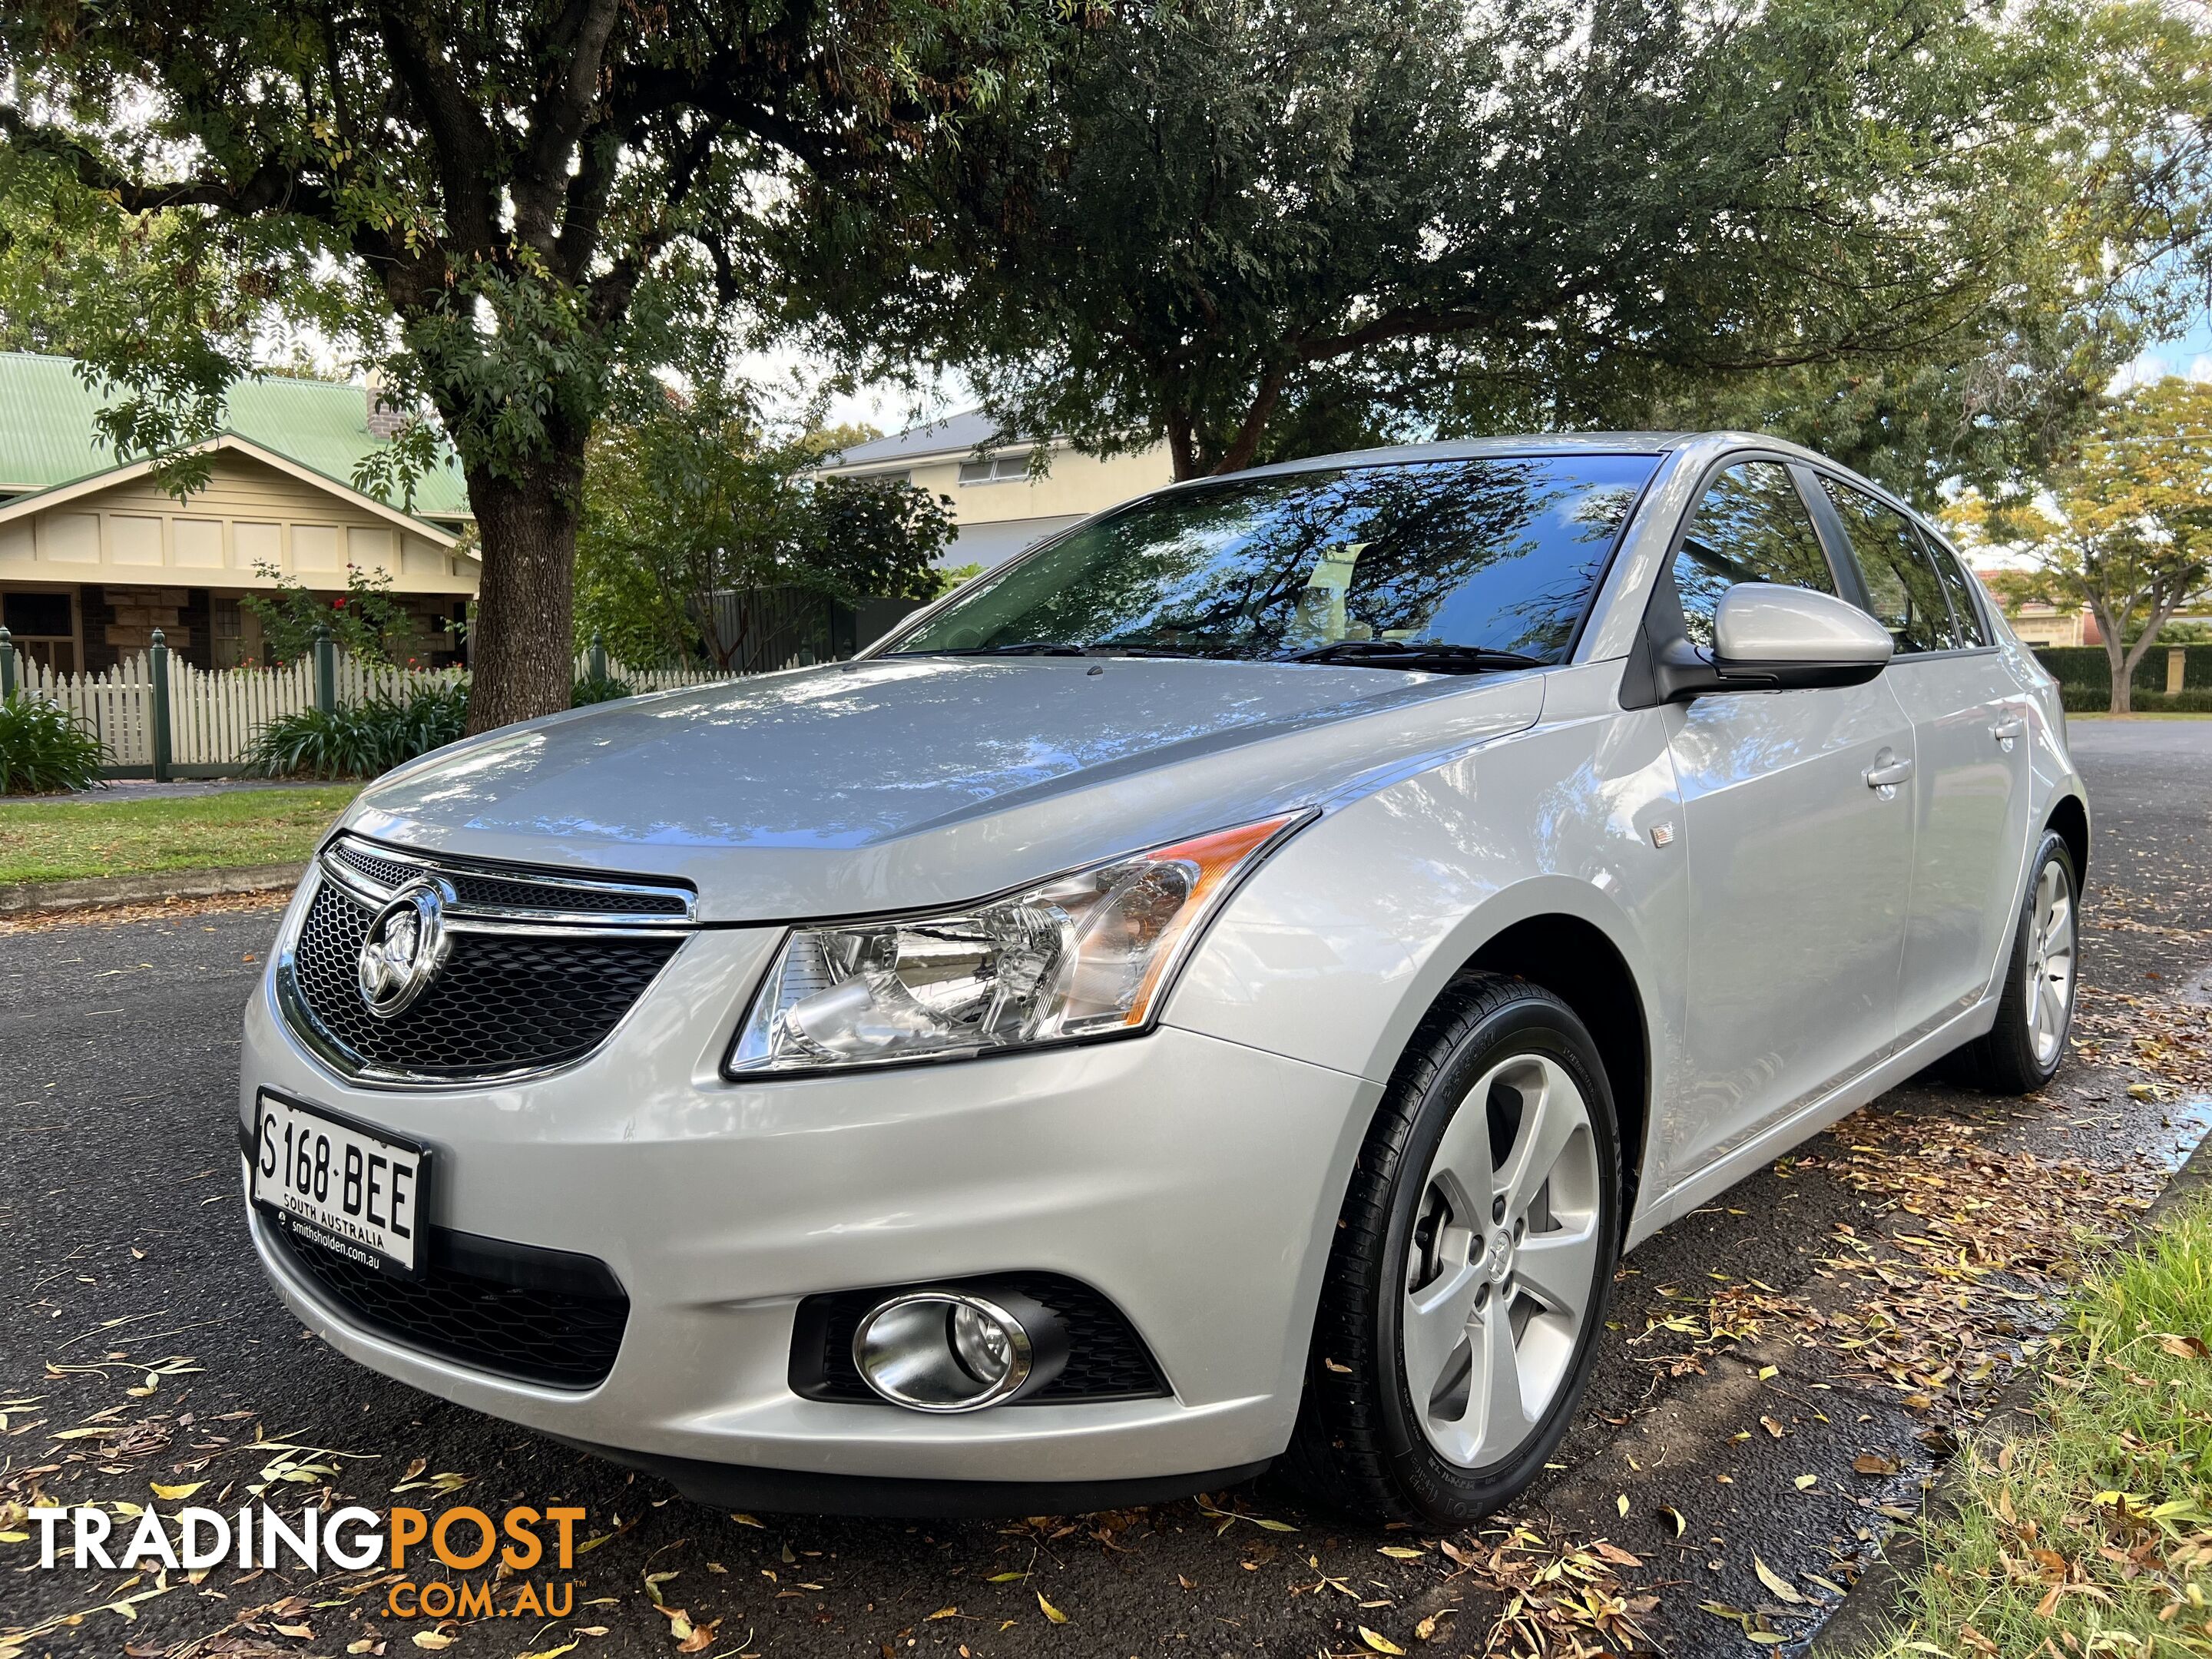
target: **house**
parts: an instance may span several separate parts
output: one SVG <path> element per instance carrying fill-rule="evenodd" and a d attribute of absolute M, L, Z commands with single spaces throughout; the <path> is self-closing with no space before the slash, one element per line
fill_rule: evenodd
<path fill-rule="evenodd" d="M 278 377 L 240 381 L 228 394 L 226 428 L 210 442 L 212 476 L 207 487 L 180 501 L 152 480 L 148 460 L 119 462 L 97 437 L 94 417 L 109 398 L 84 381 L 69 358 L 0 353 L 0 617 L 18 650 L 58 672 L 100 671 L 145 648 L 157 628 L 180 658 L 205 669 L 260 660 L 259 625 L 240 597 L 276 587 L 276 571 L 316 592 L 343 592 L 349 565 L 390 574 L 392 591 L 417 623 L 416 653 L 426 664 L 453 661 L 457 643 L 447 623 L 460 621 L 478 586 L 479 563 L 462 538 L 472 520 L 459 468 L 451 463 L 418 481 L 410 507 L 360 492 L 350 483 L 356 464 L 396 429 L 399 416 L 363 386 Z"/>
<path fill-rule="evenodd" d="M 2071 647 L 2103 644 L 2103 636 L 2087 605 L 2065 609 L 2044 601 L 2021 601 L 2011 596 L 2002 577 L 2009 573 L 1995 569 L 1977 569 L 1974 573 L 1990 598 L 2001 605 L 2009 626 L 2023 644 L 2033 648 Z"/>
<path fill-rule="evenodd" d="M 1172 482 L 1172 465 L 1164 445 L 1104 459 L 1082 454 L 1064 439 L 1045 443 L 1045 470 L 1032 471 L 1033 442 L 994 443 L 997 424 L 978 409 L 847 448 L 817 469 L 818 476 L 898 478 L 951 499 L 958 533 L 938 562 L 944 568 L 993 567 L 1093 514 Z"/>

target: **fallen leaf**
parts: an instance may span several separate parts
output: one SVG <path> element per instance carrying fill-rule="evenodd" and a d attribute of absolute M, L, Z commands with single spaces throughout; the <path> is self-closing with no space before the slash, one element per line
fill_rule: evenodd
<path fill-rule="evenodd" d="M 1805 1490 L 1817 1484 L 1819 1476 L 1811 1473 L 1796 1476 L 1794 1483 L 1798 1491 Z"/>
<path fill-rule="evenodd" d="M 924 1622 L 929 1622 L 958 1616 L 960 1611 L 957 1605 L 944 1607 L 927 1616 Z"/>
<path fill-rule="evenodd" d="M 1685 1516 L 1677 1510 L 1668 1505 L 1661 1505 L 1656 1512 L 1661 1517 L 1671 1521 L 1676 1539 L 1680 1539 L 1685 1534 L 1686 1523 Z"/>
<path fill-rule="evenodd" d="M 1899 1465 L 1896 1460 L 1875 1453 L 1861 1453 L 1855 1460 L 1853 1466 L 1855 1473 L 1869 1476 L 1885 1476 L 1897 1474 Z"/>
<path fill-rule="evenodd" d="M 1381 1547 L 1378 1552 L 1388 1557 L 1401 1559 L 1415 1559 L 1424 1558 L 1425 1551 L 1407 1547 L 1391 1545 Z"/>
<path fill-rule="evenodd" d="M 576 1641 L 572 1641 L 559 1646 L 523 1654 L 518 1659 L 556 1659 L 572 1651 L 580 1644 Z M 366 1651 L 372 1644 L 366 1640 L 349 1647 L 349 1651 Z"/>
<path fill-rule="evenodd" d="M 179 1485 L 165 1485 L 159 1483 L 149 1483 L 151 1491 L 157 1498 L 166 1500 L 178 1500 L 189 1498 L 207 1484 L 202 1480 Z"/>
<path fill-rule="evenodd" d="M 695 1654 L 702 1652 L 714 1644 L 720 1621 L 717 1620 L 699 1626 L 687 1637 L 679 1641 L 676 1651 L 681 1654 Z"/>
<path fill-rule="evenodd" d="M 985 1582 L 994 1583 L 1001 1583 L 1018 1582 L 1028 1576 L 1025 1571 L 1016 1571 L 1004 1572 L 989 1576 Z"/>
<path fill-rule="evenodd" d="M 1036 1599 L 1041 1609 L 1050 1622 L 1056 1624 L 1068 1623 L 1068 1616 L 1052 1604 L 1041 1592 L 1037 1592 Z"/>
<path fill-rule="evenodd" d="M 433 1631 L 422 1631 L 415 1633 L 410 1639 L 416 1647 L 434 1651 L 442 1650 L 453 1644 L 456 1640 L 454 1637 Z"/>
<path fill-rule="evenodd" d="M 2204 1358 L 2208 1356 L 2208 1346 L 2204 1340 L 2197 1337 L 2167 1334 L 2160 1337 L 2160 1347 L 2166 1353 L 2180 1358 Z"/>
<path fill-rule="evenodd" d="M 1357 1632 L 1364 1644 L 1374 1652 L 1392 1656 L 1403 1656 L 1406 1650 L 1385 1637 L 1364 1626 L 1359 1626 Z"/>
<path fill-rule="evenodd" d="M 1807 1600 L 1790 1581 L 1770 1567 L 1754 1553 L 1753 1557 L 1754 1571 L 1761 1583 L 1779 1599 L 1790 1604 L 1802 1604 Z"/>

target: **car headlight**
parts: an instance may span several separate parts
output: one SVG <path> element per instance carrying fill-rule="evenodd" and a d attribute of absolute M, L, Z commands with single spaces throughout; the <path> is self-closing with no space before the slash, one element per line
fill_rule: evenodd
<path fill-rule="evenodd" d="M 933 1058 L 954 1058 L 1143 1029 L 1155 1012 L 1176 963 L 1239 874 L 1307 815 L 1294 811 L 1056 876 L 1024 890 L 951 911 L 794 929 L 768 975 L 732 1048 L 726 1069 L 732 1074 L 815 1070 Z"/>

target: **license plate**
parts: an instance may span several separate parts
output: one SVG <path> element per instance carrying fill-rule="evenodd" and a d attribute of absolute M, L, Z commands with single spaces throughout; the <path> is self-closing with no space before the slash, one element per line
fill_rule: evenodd
<path fill-rule="evenodd" d="M 260 1095 L 250 1193 L 253 1202 L 295 1234 L 365 1266 L 408 1277 L 416 1276 L 422 1264 L 422 1218 L 430 1162 L 430 1149 L 271 1094 Z"/>

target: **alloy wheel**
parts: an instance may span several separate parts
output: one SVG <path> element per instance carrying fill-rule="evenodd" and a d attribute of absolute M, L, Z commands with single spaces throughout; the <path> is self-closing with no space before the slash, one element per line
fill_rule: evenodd
<path fill-rule="evenodd" d="M 1595 1287 L 1601 1233 L 1599 1162 L 1589 1107 L 1571 1073 L 1548 1056 L 1522 1054 L 1487 1071 L 1462 1099 L 1436 1146 L 1415 1216 L 1400 1316 L 1403 1372 L 1417 1419 L 1433 1449 L 1452 1464 L 1476 1469 L 1498 1463 L 1525 1442 L 1569 1382 Z"/>
<path fill-rule="evenodd" d="M 2075 977 L 2075 908 L 2070 883 L 2061 863 L 2055 859 L 2045 862 L 2039 872 L 2031 919 L 2026 1000 L 2028 1036 L 2038 1065 L 2048 1069 L 2056 1060 L 2068 1028 Z"/>

